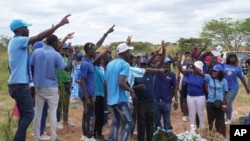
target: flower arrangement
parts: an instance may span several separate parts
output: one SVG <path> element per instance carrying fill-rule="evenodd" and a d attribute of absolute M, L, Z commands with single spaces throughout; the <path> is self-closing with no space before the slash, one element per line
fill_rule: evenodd
<path fill-rule="evenodd" d="M 178 139 L 175 133 L 171 130 L 165 130 L 164 128 L 158 127 L 156 131 L 154 132 L 153 141 L 177 141 Z"/>
<path fill-rule="evenodd" d="M 208 141 L 208 140 L 204 138 L 203 139 L 201 135 L 196 133 L 193 131 L 185 131 L 185 132 L 177 134 L 178 139 L 181 141 Z"/>

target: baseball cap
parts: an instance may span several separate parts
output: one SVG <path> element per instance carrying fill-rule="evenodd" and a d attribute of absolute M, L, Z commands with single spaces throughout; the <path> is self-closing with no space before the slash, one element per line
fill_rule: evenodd
<path fill-rule="evenodd" d="M 216 66 L 215 64 L 212 70 L 213 71 L 218 71 L 216 72 L 220 71 L 223 71 L 223 69 L 221 65 L 220 64 L 216 64 Z"/>
<path fill-rule="evenodd" d="M 166 63 L 171 63 L 172 62 L 170 58 L 169 57 L 165 57 L 164 61 L 164 65 Z"/>
<path fill-rule="evenodd" d="M 15 30 L 20 28 L 23 27 L 28 27 L 32 25 L 32 24 L 27 23 L 20 19 L 17 19 L 13 20 L 10 24 L 10 28 L 12 31 L 16 31 Z"/>
<path fill-rule="evenodd" d="M 64 43 L 62 47 L 63 49 L 67 49 L 68 47 L 67 43 Z"/>
<path fill-rule="evenodd" d="M 117 50 L 117 51 L 119 54 L 124 52 L 128 50 L 132 50 L 135 48 L 133 47 L 128 46 L 126 43 L 122 43 L 118 45 Z"/>
<path fill-rule="evenodd" d="M 139 61 L 140 64 L 148 64 L 148 60 L 145 58 L 141 58 Z"/>
<path fill-rule="evenodd" d="M 81 52 L 77 53 L 77 58 L 83 57 L 85 55 Z"/>
<path fill-rule="evenodd" d="M 194 64 L 195 67 L 199 69 L 203 72 L 203 62 L 201 61 L 195 61 Z"/>
<path fill-rule="evenodd" d="M 34 43 L 32 47 L 33 49 L 34 50 L 40 48 L 42 48 L 44 44 L 44 42 L 42 41 L 38 41 Z"/>

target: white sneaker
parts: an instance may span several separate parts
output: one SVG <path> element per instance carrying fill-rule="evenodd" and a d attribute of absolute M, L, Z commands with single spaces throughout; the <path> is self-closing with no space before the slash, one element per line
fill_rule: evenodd
<path fill-rule="evenodd" d="M 59 129 L 63 129 L 64 128 L 61 122 L 59 122 L 61 121 L 57 122 L 57 128 Z"/>
<path fill-rule="evenodd" d="M 185 116 L 183 116 L 182 119 L 182 121 L 186 122 L 187 121 L 187 117 Z"/>
<path fill-rule="evenodd" d="M 51 139 L 50 136 L 49 136 L 44 133 L 44 134 L 40 136 L 40 140 L 43 141 L 41 140 L 46 140 L 46 141 Z"/>
<path fill-rule="evenodd" d="M 68 126 L 69 125 L 73 127 L 75 127 L 75 125 L 72 121 L 68 120 L 67 124 L 68 122 Z"/>
<path fill-rule="evenodd" d="M 80 139 L 80 141 L 85 141 L 87 137 L 83 135 L 82 135 Z"/>
<path fill-rule="evenodd" d="M 231 119 L 230 121 L 229 119 L 225 121 L 225 123 L 226 125 L 231 124 Z"/>
<path fill-rule="evenodd" d="M 92 136 L 93 137 L 89 138 L 86 137 L 85 141 L 96 141 L 96 139 Z"/>

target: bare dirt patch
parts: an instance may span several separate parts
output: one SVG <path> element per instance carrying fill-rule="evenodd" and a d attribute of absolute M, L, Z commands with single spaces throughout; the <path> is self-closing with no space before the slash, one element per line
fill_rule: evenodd
<path fill-rule="evenodd" d="M 67 126 L 69 127 L 64 127 L 64 129 L 59 130 L 58 128 L 57 132 L 58 136 L 59 137 L 65 141 L 79 141 L 81 137 L 82 133 L 81 121 L 82 117 L 83 109 L 81 105 L 76 109 L 72 109 L 71 107 L 70 111 L 69 118 L 74 122 L 76 126 L 75 127 Z M 180 110 L 180 108 L 178 108 L 175 112 L 174 110 L 172 111 L 171 120 L 172 125 L 175 133 L 180 133 L 186 131 L 184 130 L 189 130 L 189 122 L 184 122 L 180 119 L 182 119 L 182 114 Z M 245 103 L 235 101 L 233 105 L 234 109 L 233 114 L 233 124 L 235 124 L 239 123 L 238 121 L 239 117 L 243 117 L 248 115 L 249 111 L 249 105 Z M 27 141 L 32 141 L 33 139 L 33 137 L 31 135 L 31 131 L 29 131 L 27 135 Z M 105 127 L 104 126 L 103 133 L 106 136 L 108 136 L 109 132 L 109 128 Z M 128 141 L 136 141 L 136 135 L 135 135 Z M 49 135 L 49 127 L 46 127 L 46 131 L 48 132 Z M 111 122 L 111 120 L 108 121 Z"/>

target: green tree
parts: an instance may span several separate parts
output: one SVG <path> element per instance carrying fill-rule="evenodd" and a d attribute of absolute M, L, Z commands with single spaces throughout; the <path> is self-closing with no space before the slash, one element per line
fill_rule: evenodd
<path fill-rule="evenodd" d="M 191 51 L 194 46 L 197 45 L 198 45 L 198 48 L 201 48 L 202 47 L 202 43 L 204 43 L 208 45 L 211 45 L 211 40 L 203 38 L 191 38 L 187 39 L 183 38 L 181 38 L 176 42 L 178 42 L 179 50 L 179 52 Z"/>
<path fill-rule="evenodd" d="M 224 50 L 233 51 L 238 51 L 240 47 L 244 44 L 249 43 L 250 31 L 250 18 L 243 20 L 239 21 L 235 21 L 231 18 L 221 18 L 217 20 L 215 19 L 204 23 L 203 30 L 201 33 L 201 37 L 211 39 L 214 44 L 220 45 L 226 49 Z"/>
<path fill-rule="evenodd" d="M 11 37 L 6 36 L 2 35 L 0 35 L 0 47 L 7 47 L 9 40 L 10 42 Z"/>

